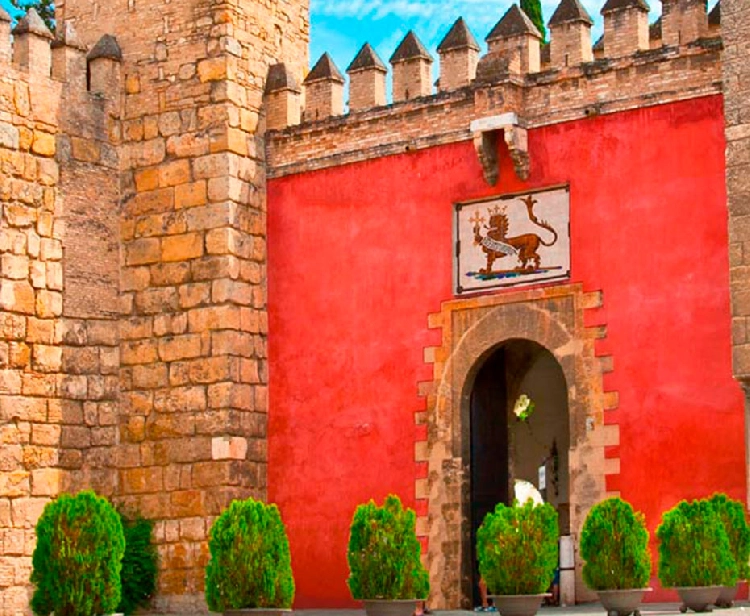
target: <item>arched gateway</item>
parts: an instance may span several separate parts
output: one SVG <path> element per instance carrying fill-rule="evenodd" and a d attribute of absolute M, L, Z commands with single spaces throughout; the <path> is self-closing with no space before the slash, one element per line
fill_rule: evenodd
<path fill-rule="evenodd" d="M 509 483 L 514 479 L 537 480 L 540 465 L 550 474 L 548 500 L 558 506 L 563 531 L 569 531 L 575 543 L 588 508 L 608 495 L 605 477 L 619 474 L 619 457 L 614 457 L 619 440 L 619 427 L 605 418 L 605 411 L 616 407 L 616 392 L 603 392 L 602 373 L 612 369 L 611 357 L 596 356 L 596 341 L 606 335 L 605 327 L 584 325 L 584 311 L 601 308 L 601 293 L 584 293 L 579 284 L 444 303 L 441 313 L 432 317 L 432 326 L 442 328 L 442 346 L 429 351 L 435 375 L 427 396 L 425 457 L 428 467 L 428 479 L 416 488 L 427 498 L 427 516 L 419 521 L 427 540 L 433 603 L 440 608 L 471 604 L 476 580 L 472 533 L 488 508 L 509 498 Z M 521 392 L 537 398 L 540 413 L 522 425 L 507 417 Z M 575 589 L 575 600 L 587 598 L 577 565 Z"/>
<path fill-rule="evenodd" d="M 474 565 L 470 575 L 474 592 L 474 604 L 479 603 L 475 545 L 477 531 L 487 513 L 492 511 L 497 503 L 510 504 L 514 497 L 514 484 L 518 481 L 530 482 L 539 489 L 545 501 L 553 505 L 558 512 L 561 536 L 570 535 L 569 512 L 569 430 L 568 389 L 562 368 L 550 351 L 530 340 L 514 339 L 500 344 L 479 360 L 480 368 L 476 371 L 473 382 L 467 382 L 466 387 L 470 388 L 469 409 L 469 512 L 471 533 L 469 547 L 471 553 L 468 563 Z"/>

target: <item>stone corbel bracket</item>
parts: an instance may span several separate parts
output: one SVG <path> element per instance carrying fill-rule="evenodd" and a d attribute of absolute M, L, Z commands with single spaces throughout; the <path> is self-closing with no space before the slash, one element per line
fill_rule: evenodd
<path fill-rule="evenodd" d="M 520 126 L 516 113 L 506 113 L 500 115 L 487 117 L 475 120 L 471 123 L 470 127 L 476 151 L 483 168 L 485 179 L 489 185 L 495 186 L 499 178 L 499 162 L 497 154 L 499 133 L 502 131 L 504 138 L 509 150 L 516 174 L 520 180 L 528 180 L 529 174 L 528 135 L 526 129 Z"/>

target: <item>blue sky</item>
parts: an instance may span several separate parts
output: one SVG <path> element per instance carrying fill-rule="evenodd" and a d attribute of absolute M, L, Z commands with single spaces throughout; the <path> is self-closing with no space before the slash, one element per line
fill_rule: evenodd
<path fill-rule="evenodd" d="M 327 50 L 343 72 L 364 42 L 369 42 L 386 63 L 400 41 L 410 29 L 414 29 L 419 37 L 437 59 L 435 48 L 457 18 L 462 15 L 480 43 L 511 4 L 510 0 L 491 2 L 487 0 L 311 0 L 311 34 L 310 59 L 312 64 Z M 600 35 L 602 27 L 599 11 L 605 0 L 581 0 L 595 20 L 594 40 Z M 542 0 L 545 21 L 553 14 L 559 0 Z M 661 0 L 650 0 L 652 22 L 661 12 Z M 0 0 L 0 5 L 9 8 L 9 0 Z M 717 0 L 710 0 L 711 8 Z"/>
<path fill-rule="evenodd" d="M 311 0 L 311 33 L 310 60 L 313 64 L 324 51 L 329 51 L 340 70 L 345 70 L 363 43 L 368 41 L 386 63 L 401 40 L 412 28 L 437 60 L 436 47 L 456 19 L 460 16 L 464 18 L 480 44 L 484 46 L 484 38 L 512 4 L 511 0 L 492 2 L 485 0 Z M 594 40 L 601 34 L 602 26 L 600 12 L 605 0 L 581 0 L 595 21 Z M 560 0 L 541 0 L 545 21 L 549 20 Z M 661 14 L 661 0 L 650 0 L 652 22 Z"/>

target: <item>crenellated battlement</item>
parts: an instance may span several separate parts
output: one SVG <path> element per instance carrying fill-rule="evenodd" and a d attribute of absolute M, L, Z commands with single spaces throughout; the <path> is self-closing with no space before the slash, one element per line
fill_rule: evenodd
<path fill-rule="evenodd" d="M 604 34 L 594 46 L 591 40 L 592 19 L 578 0 L 562 0 L 549 21 L 550 41 L 545 45 L 537 29 L 516 4 L 510 7 L 487 36 L 488 52 L 479 58 L 479 45 L 463 19 L 458 18 L 438 47 L 440 73 L 435 93 L 428 77 L 433 60 L 414 32 L 410 32 L 391 56 L 393 103 L 385 105 L 387 69 L 370 45 L 364 45 L 350 66 L 350 102 L 348 115 L 340 102 L 344 85 L 341 79 L 336 80 L 335 100 L 323 100 L 319 85 L 311 97 L 311 86 L 319 81 L 308 78 L 292 96 L 283 83 L 277 88 L 269 81 L 267 103 L 270 130 L 269 163 L 272 177 L 443 143 L 476 138 L 469 126 L 473 120 L 514 112 L 522 129 L 594 115 L 716 93 L 721 89 L 720 4 L 707 14 L 704 2 L 692 0 L 669 0 L 659 21 L 649 26 L 646 0 L 607 0 L 603 4 Z M 329 74 L 341 75 L 326 53 L 324 57 Z M 302 100 L 314 105 L 315 114 L 302 107 Z M 283 64 L 273 70 L 284 74 Z M 301 117 L 301 123 L 284 121 Z"/>
<path fill-rule="evenodd" d="M 107 99 L 116 100 L 120 94 L 120 66 L 122 55 L 117 41 L 113 36 L 105 35 L 90 52 L 78 36 L 72 23 L 62 23 L 57 38 L 52 34 L 35 10 L 31 9 L 11 31 L 11 17 L 0 7 L 0 70 L 17 72 L 16 78 L 37 81 L 48 79 L 65 85 L 80 93 L 88 92 Z"/>

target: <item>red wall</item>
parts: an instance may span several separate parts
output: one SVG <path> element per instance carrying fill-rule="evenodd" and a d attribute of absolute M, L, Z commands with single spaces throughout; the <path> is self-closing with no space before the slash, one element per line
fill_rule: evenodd
<path fill-rule="evenodd" d="M 299 607 L 350 606 L 345 555 L 350 518 L 357 504 L 393 492 L 414 506 L 414 478 L 425 471 L 414 464 L 414 412 L 425 408 L 417 393 L 417 383 L 431 378 L 431 369 L 423 363 L 423 348 L 439 344 L 439 333 L 427 330 L 428 313 L 439 311 L 440 302 L 451 299 L 452 203 L 482 196 L 569 182 L 571 189 L 572 280 L 588 290 L 604 290 L 604 307 L 589 321 L 606 324 L 608 335 L 597 352 L 614 355 L 615 369 L 605 380 L 606 390 L 619 391 L 620 409 L 608 415 L 621 426 L 621 474 L 609 484 L 645 514 L 652 530 L 663 512 L 682 498 L 702 497 L 718 489 L 745 500 L 743 409 L 740 391 L 731 375 L 730 323 L 722 98 L 707 98 L 541 128 L 530 132 L 531 180 L 519 183 L 504 151 L 499 187 L 488 189 L 471 142 L 462 143 L 270 181 L 268 202 L 270 339 L 269 498 L 280 506 L 289 531 Z"/>

